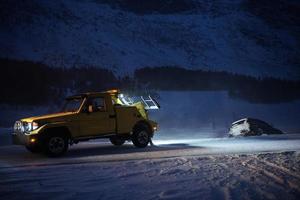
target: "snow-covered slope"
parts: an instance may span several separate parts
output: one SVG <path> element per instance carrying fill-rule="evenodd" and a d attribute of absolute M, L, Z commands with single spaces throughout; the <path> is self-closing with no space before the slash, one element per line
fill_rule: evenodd
<path fill-rule="evenodd" d="M 135 0 L 131 1 L 84 0 L 30 1 L 6 0 L 1 2 L 0 56 L 18 59 L 25 59 L 44 62 L 56 66 L 77 66 L 94 65 L 113 69 L 120 74 L 132 73 L 136 68 L 147 66 L 176 65 L 183 67 L 197 69 L 222 70 L 259 76 L 272 76 L 288 78 L 300 78 L 299 65 L 299 15 L 297 11 L 300 2 L 294 1 L 283 1 L 279 0 L 261 3 L 257 1 L 240 0 L 236 1 L 222 0 L 209 1 L 205 0 L 183 1 L 174 0 L 170 1 L 156 0 L 147 2 Z"/>

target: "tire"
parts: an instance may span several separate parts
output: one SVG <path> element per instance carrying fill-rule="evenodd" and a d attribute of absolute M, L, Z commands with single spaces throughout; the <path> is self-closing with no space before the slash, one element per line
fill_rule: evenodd
<path fill-rule="evenodd" d="M 28 145 L 24 147 L 30 152 L 33 153 L 40 153 L 42 151 L 39 145 Z"/>
<path fill-rule="evenodd" d="M 120 146 L 124 144 L 125 143 L 125 139 L 122 138 L 118 136 L 113 136 L 109 138 L 111 143 L 116 146 Z"/>
<path fill-rule="evenodd" d="M 47 156 L 52 157 L 58 157 L 63 155 L 68 149 L 68 137 L 62 134 L 54 134 L 46 137 L 44 143 L 44 152 Z"/>
<path fill-rule="evenodd" d="M 135 146 L 139 148 L 143 148 L 147 146 L 150 141 L 151 133 L 148 127 L 144 125 L 139 125 L 134 128 L 132 136 L 132 141 Z"/>

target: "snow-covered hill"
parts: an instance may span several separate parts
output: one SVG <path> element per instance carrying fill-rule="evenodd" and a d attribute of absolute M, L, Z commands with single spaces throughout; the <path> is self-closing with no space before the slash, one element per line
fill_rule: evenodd
<path fill-rule="evenodd" d="M 113 69 L 119 74 L 130 74 L 137 68 L 147 66 L 176 65 L 183 67 L 197 69 L 222 70 L 258 76 L 273 76 L 294 79 L 300 79 L 299 42 L 299 13 L 300 2 L 279 0 L 273 1 L 239 0 L 235 1 L 223 0 L 173 0 L 169 1 L 157 0 L 149 1 L 131 0 L 117 1 L 99 0 L 42 0 L 23 1 L 13 0 L 5 0 L 0 2 L 0 28 L 0 56 L 11 58 L 38 61 L 57 66 L 77 66 L 94 65 Z"/>

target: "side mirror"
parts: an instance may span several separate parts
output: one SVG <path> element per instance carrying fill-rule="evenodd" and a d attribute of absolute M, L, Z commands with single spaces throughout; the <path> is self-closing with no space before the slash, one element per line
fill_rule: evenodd
<path fill-rule="evenodd" d="M 94 106 L 90 105 L 88 107 L 88 113 L 92 113 L 93 111 L 93 107 Z"/>

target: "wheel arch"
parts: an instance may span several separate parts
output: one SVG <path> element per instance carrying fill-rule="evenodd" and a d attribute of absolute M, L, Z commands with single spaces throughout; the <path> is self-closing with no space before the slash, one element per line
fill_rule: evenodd
<path fill-rule="evenodd" d="M 145 127 L 149 130 L 151 135 L 149 136 L 153 137 L 153 134 L 154 132 L 150 123 L 145 120 L 141 120 L 137 122 L 136 123 L 133 127 L 133 132 L 137 127 L 141 127 L 141 126 Z"/>
<path fill-rule="evenodd" d="M 68 127 L 66 126 L 52 126 L 50 127 L 46 127 L 43 131 L 40 136 L 42 139 L 50 135 L 55 134 L 61 134 L 65 136 L 69 139 L 73 138 L 72 137 L 71 133 Z"/>

